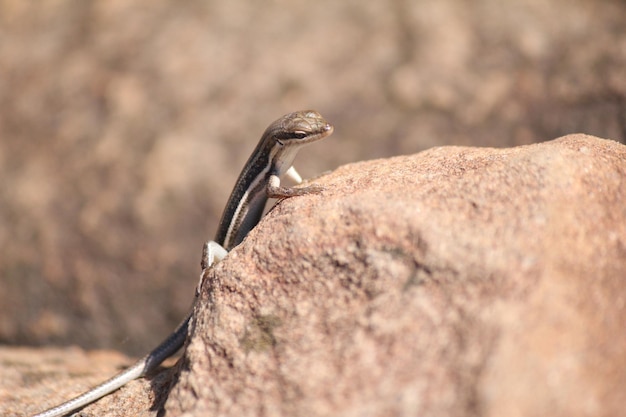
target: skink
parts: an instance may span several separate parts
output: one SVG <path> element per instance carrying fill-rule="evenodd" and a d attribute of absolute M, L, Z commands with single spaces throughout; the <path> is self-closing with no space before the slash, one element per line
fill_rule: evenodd
<path fill-rule="evenodd" d="M 297 153 L 302 146 L 329 136 L 333 131 L 333 127 L 316 111 L 308 110 L 288 114 L 273 122 L 265 131 L 259 143 L 244 167 L 235 185 L 221 218 L 215 240 L 206 243 L 203 250 L 201 280 L 198 286 L 199 291 L 205 269 L 224 257 L 226 253 L 241 242 L 252 228 L 260 221 L 268 198 L 284 198 L 321 191 L 319 187 L 288 188 L 280 185 L 280 177 L 286 174 L 298 180 L 299 176 L 291 165 Z M 150 372 L 184 345 L 191 315 L 188 315 L 172 334 L 147 355 L 126 370 L 87 392 L 73 399 L 34 416 L 35 417 L 60 417 L 86 405 L 118 389 L 127 383 Z"/>

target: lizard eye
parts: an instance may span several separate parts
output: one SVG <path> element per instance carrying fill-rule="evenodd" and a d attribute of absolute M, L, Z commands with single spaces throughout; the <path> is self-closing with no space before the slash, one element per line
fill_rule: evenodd
<path fill-rule="evenodd" d="M 306 132 L 300 131 L 294 131 L 293 133 L 293 137 L 297 139 L 302 139 L 306 137 L 307 136 Z"/>

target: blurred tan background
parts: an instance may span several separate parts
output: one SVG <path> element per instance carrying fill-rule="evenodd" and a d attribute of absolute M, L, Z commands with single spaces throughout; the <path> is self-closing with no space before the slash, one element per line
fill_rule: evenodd
<path fill-rule="evenodd" d="M 173 329 L 188 310 L 197 280 L 202 243 L 212 236 L 235 178 L 266 126 L 287 111 L 317 108 L 336 127 L 334 136 L 302 151 L 295 164 L 306 178 L 352 161 L 413 153 L 439 145 L 512 146 L 553 139 L 566 133 L 581 132 L 626 141 L 626 3 L 622 1 L 457 0 L 319 1 L 165 1 L 9 0 L 0 2 L 0 344 L 79 346 L 90 348 L 115 348 L 134 355 L 145 353 Z"/>

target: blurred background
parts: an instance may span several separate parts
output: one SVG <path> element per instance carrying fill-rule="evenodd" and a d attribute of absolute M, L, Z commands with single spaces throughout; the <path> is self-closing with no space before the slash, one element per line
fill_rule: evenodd
<path fill-rule="evenodd" d="M 171 332 L 188 311 L 198 277 L 202 243 L 213 236 L 222 209 L 239 172 L 266 127 L 283 113 L 313 107 L 335 125 L 335 135 L 302 151 L 295 163 L 303 176 L 310 177 L 348 162 L 413 153 L 435 146 L 450 145 L 507 147 L 554 139 L 567 133 L 582 132 L 625 142 L 626 138 L 626 1 L 569 0 L 392 0 L 384 1 L 282 0 L 176 1 L 0 0 L 0 343 L 12 345 L 79 345 L 86 348 L 114 348 L 133 355 L 143 354 Z"/>

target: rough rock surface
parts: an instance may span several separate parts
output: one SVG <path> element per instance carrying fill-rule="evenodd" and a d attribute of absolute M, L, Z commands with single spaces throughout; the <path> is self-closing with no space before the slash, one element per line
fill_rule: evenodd
<path fill-rule="evenodd" d="M 111 408 L 119 396 L 135 390 L 144 405 L 149 391 L 159 398 L 144 415 L 156 415 L 162 405 L 168 416 L 297 416 L 389 416 L 619 416 L 626 401 L 626 146 L 586 135 L 572 135 L 551 142 L 507 149 L 443 147 L 413 155 L 347 165 L 315 181 L 327 188 L 321 194 L 290 199 L 279 204 L 239 247 L 208 273 L 187 349 L 174 371 L 137 383 L 85 410 L 85 416 L 129 415 L 128 405 Z M 42 379 L 66 380 L 55 374 Z M 172 388 L 163 405 L 169 383 Z"/>

